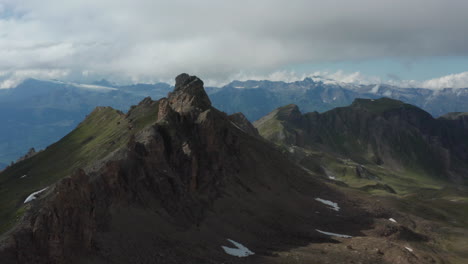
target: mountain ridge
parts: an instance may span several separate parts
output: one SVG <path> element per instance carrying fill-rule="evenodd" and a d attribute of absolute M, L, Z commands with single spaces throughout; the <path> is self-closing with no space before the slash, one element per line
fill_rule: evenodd
<path fill-rule="evenodd" d="M 356 99 L 350 106 L 337 108 L 321 113 L 314 112 L 301 114 L 297 106 L 291 105 L 279 108 L 258 121 L 254 123 L 262 136 L 275 143 L 290 145 L 311 149 L 320 149 L 347 156 L 359 162 L 388 166 L 393 169 L 413 167 L 430 175 L 442 175 L 458 182 L 467 181 L 463 178 L 466 173 L 466 166 L 462 166 L 467 160 L 468 143 L 466 139 L 468 132 L 464 122 L 443 118 L 435 119 L 427 112 L 417 107 L 392 99 L 383 98 L 379 99 Z M 297 113 L 293 118 L 289 117 L 292 108 Z"/>
<path fill-rule="evenodd" d="M 99 89 L 81 88 L 73 84 L 27 79 L 16 88 L 0 90 L 0 121 L 4 129 L 0 131 L 0 162 L 6 165 L 24 155 L 31 148 L 41 150 L 64 136 L 72 130 L 96 107 L 101 105 L 110 106 L 122 111 L 127 111 L 131 105 L 135 104 L 144 98 L 143 94 L 150 93 L 137 90 L 132 94 L 123 88 L 117 89 Z M 157 97 L 167 93 L 169 85 L 166 86 L 151 86 L 151 90 Z M 135 86 L 130 89 L 135 90 Z"/>
<path fill-rule="evenodd" d="M 136 104 L 145 97 L 150 96 L 156 99 L 163 98 L 174 86 L 165 83 L 120 85 L 103 80 L 89 84 L 70 83 L 58 81 L 27 79 L 15 88 L 0 90 L 0 123 L 4 124 L 5 129 L 0 132 L 0 159 L 0 163 L 8 164 L 22 156 L 32 147 L 40 150 L 67 134 L 97 105 L 108 105 L 123 111 Z M 205 87 L 210 99 L 217 108 L 229 114 L 241 112 L 251 121 L 257 120 L 278 107 L 295 102 L 305 112 L 315 111 L 322 112 L 338 107 L 349 105 L 356 98 L 376 99 L 382 97 L 391 97 L 421 107 L 436 117 L 447 113 L 468 111 L 468 89 L 450 89 L 434 90 L 414 88 L 401 88 L 388 85 L 349 85 L 328 80 L 318 81 L 315 77 L 293 82 L 257 81 L 234 81 L 221 88 Z"/>
<path fill-rule="evenodd" d="M 436 117 L 441 116 L 449 112 L 468 112 L 468 106 L 465 102 L 468 97 L 468 88 L 448 88 L 435 90 L 422 88 L 404 88 L 383 84 L 358 85 L 339 83 L 325 83 L 321 81 L 315 81 L 311 78 L 306 78 L 301 81 L 290 82 L 258 81 L 233 81 L 211 95 L 212 99 L 216 106 L 227 112 L 244 112 L 249 119 L 254 121 L 281 106 L 292 103 L 296 104 L 306 112 L 318 111 L 322 112 L 351 104 L 355 98 L 377 99 L 381 97 L 386 97 L 406 102 L 424 109 Z M 254 101 L 254 96 L 262 99 Z M 263 105 L 259 107 L 260 101 Z"/>
<path fill-rule="evenodd" d="M 196 77 L 183 74 L 176 78 L 176 88 L 165 98 L 156 101 L 146 98 L 126 114 L 108 107 L 97 108 L 72 132 L 60 141 L 34 156 L 15 164 L 0 174 L 0 184 L 14 193 L 7 197 L 0 192 L 0 205 L 4 204 L 5 198 L 13 201 L 10 230 L 2 235 L 0 242 L 0 255 L 5 263 L 137 263 L 147 262 L 168 263 L 281 263 L 292 260 L 287 251 L 307 247 L 313 252 L 331 249 L 334 254 L 303 255 L 306 261 L 362 261 L 366 263 L 393 262 L 398 259 L 404 263 L 415 263 L 421 260 L 425 263 L 440 262 L 442 255 L 432 252 L 426 238 L 417 232 L 426 232 L 430 225 L 373 202 L 364 202 L 364 196 L 322 181 L 319 175 L 304 169 L 286 158 L 275 146 L 245 131 L 226 114 L 214 108 L 203 88 L 203 82 Z M 227 239 L 246 245 L 253 255 L 244 259 L 232 256 L 224 249 Z M 53 168 L 61 164 L 54 179 L 45 178 L 51 173 L 39 173 L 38 165 Z M 416 256 L 409 253 L 404 246 L 409 241 L 421 243 Z M 403 223 L 393 227 L 387 219 L 393 215 Z M 38 197 L 25 204 L 21 203 L 30 191 Z M 379 246 L 379 253 L 369 255 L 364 248 Z M 67 159 L 71 167 L 50 156 Z M 60 153 L 71 150 L 75 152 L 64 156 Z M 18 185 L 22 191 L 19 197 L 17 191 Z M 412 228 L 405 226 L 413 220 Z M 29 172 L 25 178 L 21 178 L 24 172 Z M 30 182 L 28 191 L 23 189 Z M 350 253 L 350 249 L 360 253 Z"/>

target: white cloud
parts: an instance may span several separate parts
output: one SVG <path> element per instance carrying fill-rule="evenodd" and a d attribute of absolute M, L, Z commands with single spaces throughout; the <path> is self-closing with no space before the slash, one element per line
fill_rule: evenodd
<path fill-rule="evenodd" d="M 418 0 L 411 1 L 401 0 L 386 1 L 364 0 L 349 1 L 345 0 L 316 1 L 310 0 L 263 0 L 253 1 L 243 0 L 229 1 L 207 0 L 196 1 L 180 0 L 169 1 L 155 0 L 121 0 L 117 3 L 112 0 L 21 0 L 0 0 L 0 71 L 6 71 L 15 76 L 17 72 L 40 69 L 46 73 L 50 69 L 69 73 L 64 78 L 71 80 L 89 80 L 100 78 L 107 78 L 113 81 L 129 81 L 148 82 L 160 80 L 172 80 L 179 72 L 189 72 L 214 83 L 224 82 L 241 71 L 267 73 L 288 65 L 346 60 L 378 58 L 393 56 L 409 56 L 468 55 L 468 35 L 459 32 L 466 32 L 468 1 Z M 350 83 L 364 79 L 358 75 L 338 76 L 334 77 Z M 271 78 L 294 78 L 278 74 Z"/>
<path fill-rule="evenodd" d="M 438 90 L 436 89 L 453 88 L 468 88 L 468 72 L 463 72 L 461 73 L 451 74 L 427 80 L 420 81 L 416 80 L 391 80 L 384 82 L 388 84 L 406 88 L 424 88 Z"/>
<path fill-rule="evenodd" d="M 464 72 L 456 74 L 452 74 L 438 78 L 433 79 L 422 82 L 422 83 L 421 87 L 426 88 L 433 89 L 454 88 L 468 88 L 468 72 Z"/>
<path fill-rule="evenodd" d="M 455 88 L 468 88 L 468 72 L 464 72 L 456 74 L 452 74 L 433 79 L 420 81 L 416 80 L 381 80 L 381 78 L 374 76 L 368 76 L 364 75 L 359 72 L 350 73 L 346 73 L 342 71 L 338 71 L 334 73 L 323 73 L 319 72 L 314 74 L 323 76 L 330 79 L 335 80 L 339 82 L 360 85 L 360 84 L 365 85 L 375 84 L 374 90 L 377 89 L 379 84 L 387 84 L 397 86 L 404 88 L 423 88 L 432 89 Z"/>
<path fill-rule="evenodd" d="M 0 72 L 0 89 L 12 88 L 17 86 L 19 84 L 24 80 L 28 78 L 44 79 L 48 80 L 53 79 L 61 79 L 66 77 L 70 74 L 68 70 L 58 69 L 49 69 L 51 70 L 43 69 L 29 69 L 27 70 L 20 70 L 12 72 Z"/>
<path fill-rule="evenodd" d="M 333 73 L 327 72 L 316 72 L 312 75 L 315 75 L 324 77 L 328 79 L 334 80 L 339 83 L 344 83 L 360 85 L 378 84 L 381 83 L 381 79 L 379 77 L 363 75 L 361 72 L 357 72 L 347 73 L 341 70 L 340 70 Z"/>
<path fill-rule="evenodd" d="M 265 80 L 276 81 L 291 82 L 300 81 L 309 76 L 308 74 L 299 74 L 293 71 L 280 70 L 282 71 L 274 71 L 270 73 L 264 74 L 260 74 L 241 72 L 234 74 L 230 75 L 227 79 L 220 82 L 209 80 L 207 85 L 220 86 L 224 85 L 231 81 L 236 80 L 242 81 L 253 80 Z"/>

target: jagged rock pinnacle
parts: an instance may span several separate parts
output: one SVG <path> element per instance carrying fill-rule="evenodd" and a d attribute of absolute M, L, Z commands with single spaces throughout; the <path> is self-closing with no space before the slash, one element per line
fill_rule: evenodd
<path fill-rule="evenodd" d="M 194 110 L 203 111 L 211 107 L 211 102 L 203 87 L 204 84 L 202 80 L 195 76 L 191 76 L 185 73 L 182 73 L 176 77 L 176 81 L 175 88 L 173 92 L 169 94 L 169 101 L 172 108 L 176 111 L 182 113 L 189 112 Z"/>
<path fill-rule="evenodd" d="M 186 73 L 182 73 L 175 78 L 176 83 L 174 92 L 175 91 L 183 90 L 183 89 L 194 85 L 203 86 L 203 81 L 199 79 L 199 78 L 195 76 L 191 76 Z"/>

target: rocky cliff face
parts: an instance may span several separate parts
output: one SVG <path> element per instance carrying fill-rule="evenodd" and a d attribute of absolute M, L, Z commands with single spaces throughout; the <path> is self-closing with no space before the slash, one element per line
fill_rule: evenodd
<path fill-rule="evenodd" d="M 459 118 L 450 120 L 446 118 L 436 119 L 426 112 L 416 107 L 391 99 L 383 98 L 378 100 L 356 99 L 351 106 L 339 108 L 320 114 L 315 112 L 291 117 L 291 110 L 295 107 L 282 107 L 256 122 L 255 125 L 267 139 L 277 143 L 327 151 L 345 156 L 361 163 L 369 163 L 386 166 L 393 169 L 409 168 L 424 171 L 429 174 L 440 177 L 442 175 L 460 183 L 467 170 L 465 165 L 468 160 L 468 132 L 463 124 L 463 119 Z"/>

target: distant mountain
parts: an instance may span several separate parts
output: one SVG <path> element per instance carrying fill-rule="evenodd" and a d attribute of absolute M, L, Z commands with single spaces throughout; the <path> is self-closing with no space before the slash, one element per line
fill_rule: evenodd
<path fill-rule="evenodd" d="M 165 83 L 158 83 L 154 84 L 138 84 L 122 86 L 116 86 L 117 89 L 121 91 L 127 92 L 131 94 L 144 97 L 151 96 L 152 98 L 159 99 L 159 98 L 166 97 L 168 93 L 172 91 L 173 88 L 174 87 L 170 85 Z"/>
<path fill-rule="evenodd" d="M 305 112 L 317 111 L 322 112 L 338 107 L 349 105 L 357 98 L 375 99 L 385 97 L 396 99 L 419 107 L 436 117 L 440 116 L 449 112 L 468 112 L 468 88 L 462 89 L 448 89 L 434 90 L 418 88 L 403 88 L 387 85 L 355 85 L 335 82 L 315 80 L 311 78 L 307 78 L 302 81 L 288 83 L 284 82 L 260 81 L 235 81 L 216 91 L 209 91 L 210 97 L 216 107 L 229 113 L 242 112 L 252 121 L 256 120 L 272 111 L 278 107 L 293 103 L 297 105 Z"/>
<path fill-rule="evenodd" d="M 124 111 L 147 96 L 157 99 L 167 96 L 173 87 L 167 83 L 123 85 L 118 85 L 105 80 L 98 81 L 91 84 L 82 84 L 28 79 L 15 88 L 0 90 L 0 122 L 3 126 L 0 130 L 0 163 L 7 164 L 23 155 L 32 147 L 40 150 L 70 132 L 95 106 L 109 106 Z M 356 98 L 375 99 L 385 97 L 397 99 L 420 107 L 434 116 L 438 116 L 451 112 L 461 112 L 468 111 L 468 89 L 445 89 L 441 90 L 411 89 L 385 85 L 355 85 L 314 78 L 307 78 L 302 81 L 289 83 L 268 81 L 234 81 L 222 88 L 207 87 L 206 91 L 215 107 L 230 114 L 241 112 L 251 121 L 257 120 L 278 107 L 292 103 L 298 105 L 302 111 L 309 112 L 315 111 L 322 112 L 338 107 L 350 105 Z"/>
<path fill-rule="evenodd" d="M 288 105 L 277 109 L 254 123 L 262 136 L 271 141 L 281 145 L 294 146 L 310 150 L 320 150 L 347 158 L 364 165 L 382 166 L 395 171 L 416 172 L 420 175 L 426 175 L 440 179 L 444 178 L 457 183 L 468 183 L 468 138 L 467 115 L 462 113 L 452 114 L 436 119 L 420 108 L 389 98 L 379 99 L 356 99 L 350 106 L 337 108 L 323 113 L 313 112 L 302 114 L 296 105 Z"/>
<path fill-rule="evenodd" d="M 0 90 L 0 121 L 1 125 L 0 134 L 0 163 L 7 164 L 25 154 L 32 147 L 39 150 L 56 141 L 65 135 L 78 125 L 81 120 L 97 106 L 110 106 L 120 110 L 125 111 L 132 105 L 137 103 L 148 94 L 158 97 L 165 96 L 171 87 L 166 84 L 144 85 L 140 84 L 120 87 L 106 87 L 98 85 L 88 85 L 28 79 L 15 88 Z"/>

